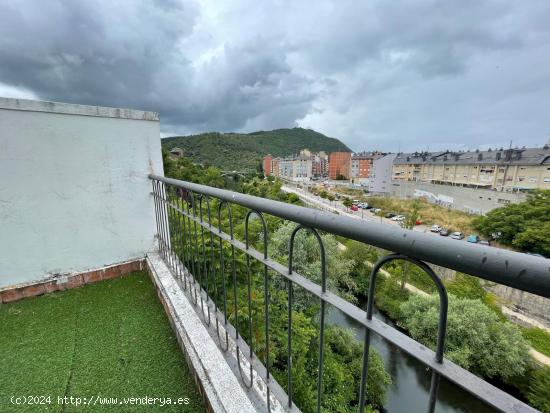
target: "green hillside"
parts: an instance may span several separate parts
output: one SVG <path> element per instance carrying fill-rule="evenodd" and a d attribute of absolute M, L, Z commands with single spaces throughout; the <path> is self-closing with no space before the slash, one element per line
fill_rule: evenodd
<path fill-rule="evenodd" d="M 288 156 L 298 152 L 303 148 L 307 148 L 315 152 L 323 150 L 327 152 L 342 151 L 351 151 L 347 146 L 337 139 L 328 137 L 318 132 L 309 129 L 297 128 L 290 129 L 279 129 L 271 131 L 260 131 L 247 134 L 229 133 L 205 133 L 197 135 L 170 137 L 162 139 L 162 146 L 169 150 L 175 147 L 183 149 L 186 156 L 190 158 L 195 162 L 205 162 L 225 170 L 256 170 L 264 155 L 269 154 L 276 156 Z"/>

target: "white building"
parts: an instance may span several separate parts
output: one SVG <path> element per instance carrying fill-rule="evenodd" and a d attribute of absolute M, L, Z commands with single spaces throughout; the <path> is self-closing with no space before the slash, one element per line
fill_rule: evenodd
<path fill-rule="evenodd" d="M 312 168 L 312 157 L 302 154 L 293 160 L 293 180 L 296 181 L 303 182 L 310 181 L 312 177 L 313 173 Z"/>
<path fill-rule="evenodd" d="M 388 194 L 391 193 L 392 183 L 392 174 L 393 162 L 397 155 L 395 154 L 388 154 L 378 159 L 374 159 L 373 163 L 368 186 L 370 193 Z"/>

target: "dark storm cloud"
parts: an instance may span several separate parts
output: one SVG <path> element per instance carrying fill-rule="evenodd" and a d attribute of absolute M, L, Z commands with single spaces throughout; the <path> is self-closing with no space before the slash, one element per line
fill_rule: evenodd
<path fill-rule="evenodd" d="M 518 144 L 542 144 L 550 131 L 547 116 L 550 105 L 550 34 L 546 19 L 550 14 L 548 1 L 517 2 L 468 0 L 439 2 L 428 0 L 393 2 L 373 0 L 366 2 L 345 1 L 286 2 L 276 1 L 194 1 L 188 0 L 115 2 L 103 0 L 81 2 L 57 0 L 42 2 L 24 1 L 0 3 L 0 91 L 24 95 L 31 93 L 42 99 L 160 111 L 164 132 L 185 133 L 209 130 L 252 130 L 303 125 L 340 138 L 355 149 L 376 147 L 389 150 L 473 146 L 515 139 Z"/>

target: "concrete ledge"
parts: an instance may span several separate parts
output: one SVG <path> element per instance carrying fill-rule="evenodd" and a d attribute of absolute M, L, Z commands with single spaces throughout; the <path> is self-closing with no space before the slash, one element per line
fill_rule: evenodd
<path fill-rule="evenodd" d="M 97 282 L 118 277 L 122 275 L 145 269 L 145 259 L 134 260 L 115 264 L 84 272 L 75 274 L 63 274 L 50 278 L 31 283 L 27 283 L 10 286 L 0 289 L 0 303 L 7 303 L 19 300 L 25 298 L 37 296 L 57 291 L 61 291 L 79 287 L 83 285 Z"/>
<path fill-rule="evenodd" d="M 202 322 L 193 305 L 188 299 L 159 254 L 147 254 L 147 261 L 148 269 L 171 323 L 190 368 L 195 376 L 195 380 L 206 403 L 209 412 L 240 413 L 254 413 L 258 411 L 252 403 L 225 359 L 222 353 Z"/>
<path fill-rule="evenodd" d="M 8 98 L 4 98 L 0 97 L 0 109 L 41 112 L 88 116 L 126 119 L 155 121 L 159 121 L 159 117 L 158 113 L 154 112 L 137 110 L 95 106 L 73 104 L 32 100 Z"/>

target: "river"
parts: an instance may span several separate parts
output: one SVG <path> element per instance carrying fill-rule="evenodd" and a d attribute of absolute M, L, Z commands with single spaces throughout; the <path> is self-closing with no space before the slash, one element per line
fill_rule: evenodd
<path fill-rule="evenodd" d="M 371 333 L 371 344 L 380 354 L 384 360 L 386 369 L 391 376 L 393 383 L 387 390 L 387 401 L 385 406 L 386 412 L 397 413 L 414 413 L 427 411 L 431 373 L 425 366 L 414 358 L 374 333 Z M 441 413 L 492 413 L 497 411 L 483 403 L 459 387 L 441 377 L 435 412 Z M 354 331 L 354 335 L 359 342 L 363 344 L 364 336 L 364 328 L 357 322 L 335 308 L 331 308 L 328 313 L 327 322 L 331 324 L 349 328 Z M 376 309 L 372 316 L 393 326 L 391 321 Z"/>

